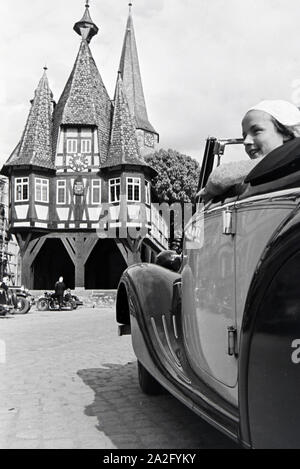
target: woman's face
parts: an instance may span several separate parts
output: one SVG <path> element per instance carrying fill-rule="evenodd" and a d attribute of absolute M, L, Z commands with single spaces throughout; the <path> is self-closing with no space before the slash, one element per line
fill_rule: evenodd
<path fill-rule="evenodd" d="M 285 140 L 284 136 L 279 132 L 275 126 L 271 116 L 267 113 L 262 111 L 250 110 L 245 116 L 242 122 L 242 126 L 244 142 L 246 152 L 251 159 L 254 159 L 265 156 L 273 150 L 283 144 Z"/>

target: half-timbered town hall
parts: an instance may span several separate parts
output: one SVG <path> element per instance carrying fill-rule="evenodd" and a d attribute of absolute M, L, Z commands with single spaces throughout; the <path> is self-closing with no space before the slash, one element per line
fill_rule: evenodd
<path fill-rule="evenodd" d="M 160 250 L 167 246 L 167 230 L 151 203 L 151 179 L 155 172 L 144 160 L 144 156 L 154 151 L 158 142 L 158 134 L 149 121 L 144 96 L 130 4 L 114 98 L 110 100 L 90 48 L 90 42 L 98 32 L 98 27 L 92 20 L 87 1 L 83 18 L 74 25 L 74 29 L 81 39 L 79 51 L 69 78 L 57 104 L 50 89 L 46 69 L 36 88 L 23 134 L 17 146 L 2 169 L 2 174 L 8 176 L 10 183 L 10 226 L 19 243 L 22 260 L 22 283 L 32 289 L 50 289 L 61 274 L 69 288 L 104 289 L 116 288 L 121 274 L 128 265 L 140 260 L 151 261 Z M 129 228 L 135 229 L 135 235 L 130 234 Z"/>

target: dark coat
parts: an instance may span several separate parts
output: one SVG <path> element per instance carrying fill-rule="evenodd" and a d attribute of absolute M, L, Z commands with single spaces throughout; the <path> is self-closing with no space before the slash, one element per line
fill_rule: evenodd
<path fill-rule="evenodd" d="M 55 294 L 60 296 L 64 294 L 64 290 L 66 289 L 66 286 L 64 282 L 59 282 L 58 280 L 55 284 Z"/>

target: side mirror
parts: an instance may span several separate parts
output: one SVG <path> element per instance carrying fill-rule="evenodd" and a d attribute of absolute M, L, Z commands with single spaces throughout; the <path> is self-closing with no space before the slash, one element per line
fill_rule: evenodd
<path fill-rule="evenodd" d="M 176 251 L 168 250 L 162 252 L 157 256 L 156 263 L 158 265 L 178 273 L 179 269 L 180 270 L 182 262 L 182 256 L 177 254 Z"/>

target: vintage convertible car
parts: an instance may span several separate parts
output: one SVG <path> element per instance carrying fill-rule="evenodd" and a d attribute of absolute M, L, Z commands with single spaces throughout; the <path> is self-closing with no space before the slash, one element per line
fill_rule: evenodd
<path fill-rule="evenodd" d="M 247 177 L 241 191 L 232 190 L 214 200 L 196 212 L 186 227 L 183 251 L 181 257 L 173 252 L 163 252 L 158 256 L 156 264 L 140 264 L 129 267 L 122 276 L 117 293 L 117 319 L 120 335 L 131 332 L 133 346 L 138 362 L 139 382 L 143 391 L 150 394 L 158 393 L 162 386 L 204 419 L 247 448 L 300 448 L 300 436 L 297 429 L 300 418 L 299 390 L 300 386 L 300 139 L 296 139 L 271 152 Z M 204 187 L 216 161 L 221 159 L 226 145 L 237 141 L 219 141 L 210 137 L 207 142 L 200 176 L 199 189 Z"/>

